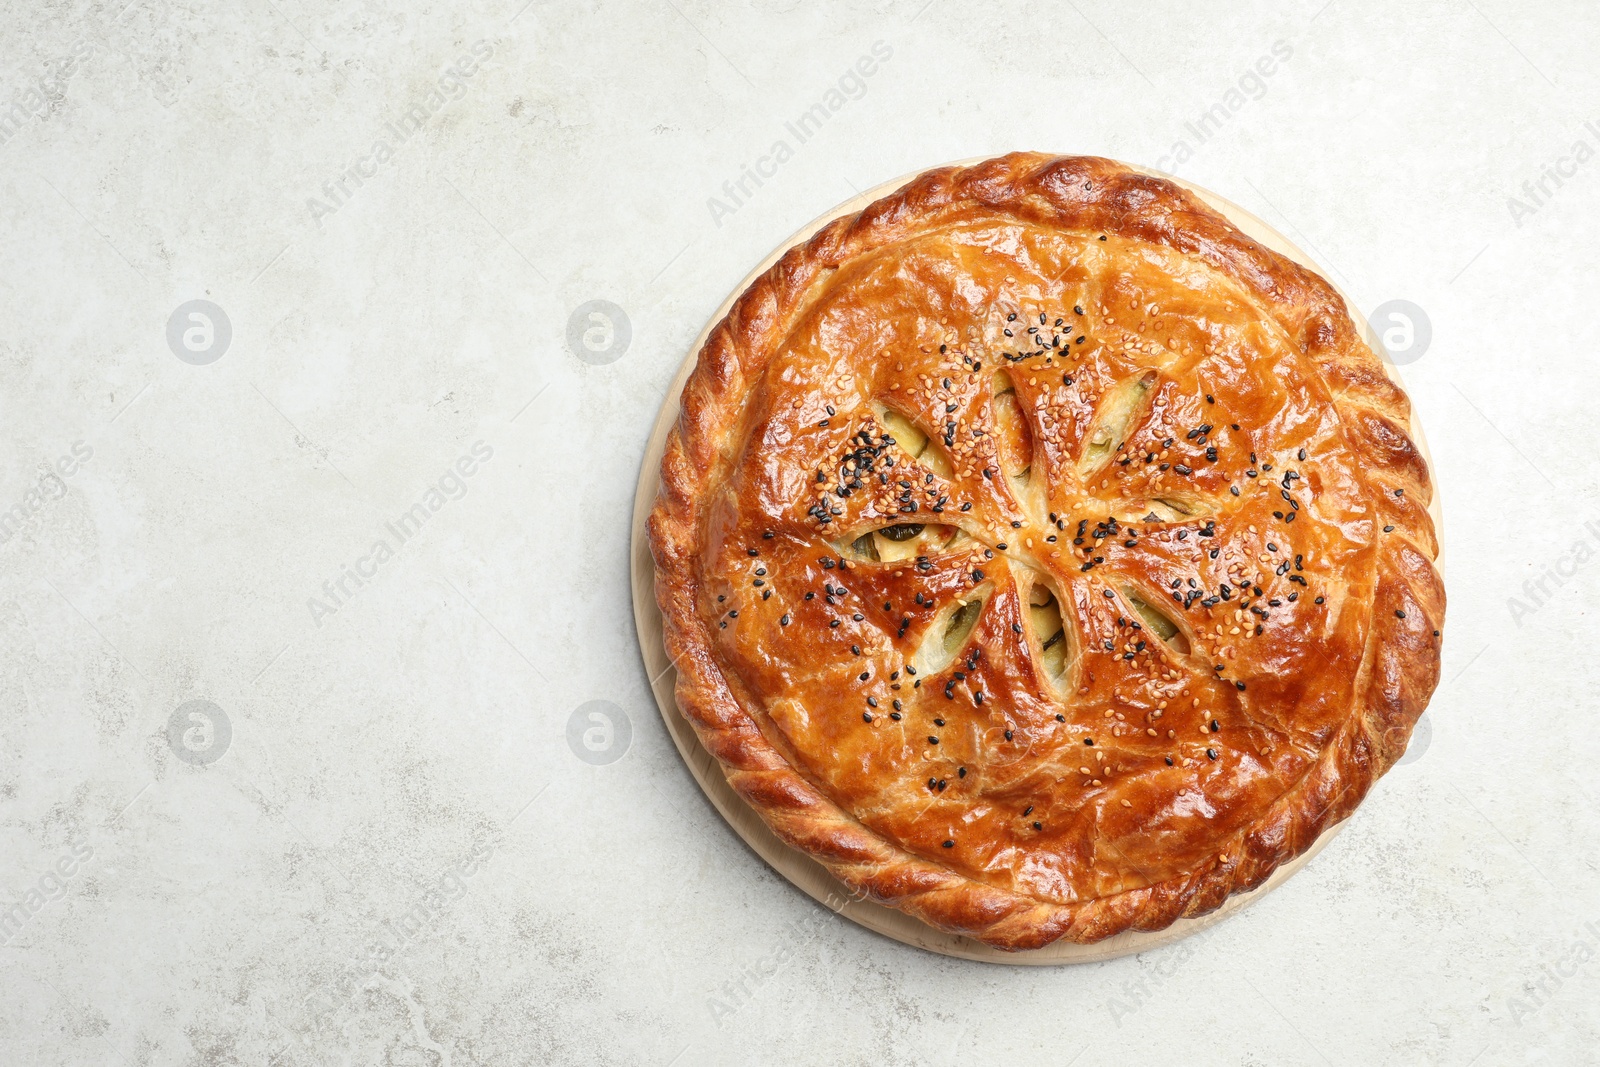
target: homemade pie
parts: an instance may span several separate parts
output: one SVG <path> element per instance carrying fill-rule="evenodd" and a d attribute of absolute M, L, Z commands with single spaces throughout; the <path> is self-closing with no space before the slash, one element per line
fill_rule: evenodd
<path fill-rule="evenodd" d="M 1182 188 L 1104 159 L 1015 154 L 969 167 L 934 170 L 793 248 L 749 286 L 711 333 L 685 386 L 649 528 L 678 704 L 737 791 L 778 835 L 856 890 L 941 928 L 1011 950 L 1161 928 L 1256 886 L 1350 812 L 1401 753 L 1437 682 L 1443 607 L 1427 465 L 1410 436 L 1410 403 L 1358 335 L 1342 300 L 1322 277 L 1261 246 Z"/>

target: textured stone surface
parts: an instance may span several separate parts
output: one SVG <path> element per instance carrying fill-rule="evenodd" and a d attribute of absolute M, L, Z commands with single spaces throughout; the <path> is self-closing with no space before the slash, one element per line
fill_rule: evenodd
<path fill-rule="evenodd" d="M 0 909 L 0 1016 L 0 1060 L 8 1064 L 253 1065 L 1112 1063 L 1269 1064 L 1579 1064 L 1600 1044 L 1600 911 L 1594 897 L 1593 597 L 1600 592 L 1600 510 L 1589 433 L 1597 328 L 1590 313 L 1600 122 L 1591 50 L 1600 14 L 1579 2 L 1119 4 L 648 2 L 589 4 L 487 0 L 422 8 L 293 0 L 231 5 L 117 0 L 109 4 L 0 2 L 0 571 Z M 1407 299 L 1431 318 L 1432 344 L 1403 369 L 1432 441 L 1445 503 L 1451 604 L 1444 677 L 1420 756 L 1392 772 L 1335 842 L 1281 891 L 1198 940 L 1105 965 L 1041 971 L 936 959 L 835 920 L 764 867 L 703 800 L 656 716 L 634 641 L 627 570 L 629 509 L 645 432 L 688 342 L 747 269 L 791 231 L 858 190 L 930 164 L 1017 148 L 1099 153 L 1174 170 L 1245 205 L 1304 244 L 1364 309 Z M 194 299 L 220 307 L 232 336 L 218 356 L 221 317 L 168 319 Z M 788 126 L 818 103 L 828 117 L 802 141 Z"/>

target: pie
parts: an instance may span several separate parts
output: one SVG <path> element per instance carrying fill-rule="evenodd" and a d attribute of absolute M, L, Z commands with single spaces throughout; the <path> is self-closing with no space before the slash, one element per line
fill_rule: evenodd
<path fill-rule="evenodd" d="M 1443 605 L 1427 463 L 1410 436 L 1410 407 L 1325 279 L 1257 243 L 1181 187 L 1104 159 L 1015 154 L 968 167 L 933 170 L 792 248 L 739 296 L 700 350 L 667 445 L 649 531 L 678 705 L 733 787 L 778 835 L 855 890 L 940 928 L 1010 951 L 1165 927 L 1256 886 L 1350 813 L 1399 756 L 1438 681 Z"/>

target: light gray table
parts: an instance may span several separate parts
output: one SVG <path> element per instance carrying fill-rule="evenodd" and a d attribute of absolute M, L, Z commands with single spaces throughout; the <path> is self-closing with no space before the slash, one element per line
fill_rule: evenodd
<path fill-rule="evenodd" d="M 1599 1042 L 1594 597 L 1600 593 L 1600 521 L 1591 433 L 1600 97 L 1591 53 L 1600 13 L 1581 3 L 1076 3 L 726 4 L 677 0 L 591 5 L 489 0 L 419 9 L 284 0 L 233 4 L 0 5 L 0 1059 L 0 1063 L 254 1065 L 1114 1063 L 1440 1065 L 1591 1062 Z M 1196 940 L 1112 963 L 1052 970 L 1003 968 L 929 956 L 834 919 L 766 868 L 719 819 L 681 763 L 652 705 L 629 612 L 628 510 L 646 430 L 685 348 L 732 285 L 783 236 L 858 190 L 931 163 L 1015 148 L 1104 154 L 1173 171 L 1244 204 L 1309 250 L 1366 311 L 1400 307 L 1415 331 L 1402 368 L 1432 445 L 1445 504 L 1451 598 L 1443 682 L 1413 750 L 1324 853 L 1272 897 Z"/>

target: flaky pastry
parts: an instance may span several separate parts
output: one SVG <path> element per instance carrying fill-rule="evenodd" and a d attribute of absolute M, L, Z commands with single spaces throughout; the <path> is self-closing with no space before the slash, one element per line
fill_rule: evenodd
<path fill-rule="evenodd" d="M 1181 187 L 1104 159 L 1016 154 L 972 166 L 931 171 L 792 248 L 742 293 L 702 347 L 667 445 L 649 531 L 678 705 L 731 784 L 781 839 L 819 861 L 848 886 L 943 929 L 1013 951 L 1165 927 L 1254 887 L 1351 812 L 1402 751 L 1437 682 L 1443 607 L 1427 465 L 1410 436 L 1410 403 L 1354 329 L 1344 302 L 1323 278 L 1257 243 Z"/>

